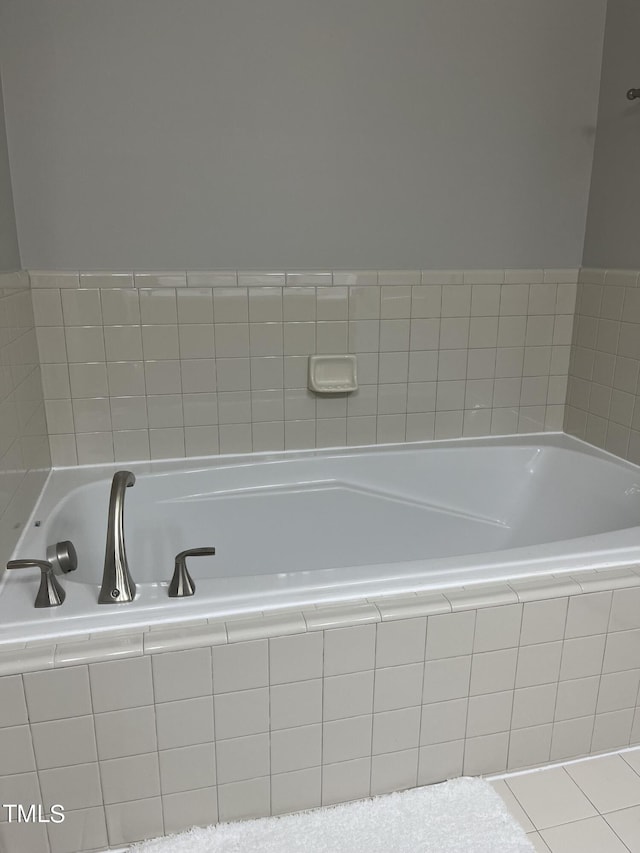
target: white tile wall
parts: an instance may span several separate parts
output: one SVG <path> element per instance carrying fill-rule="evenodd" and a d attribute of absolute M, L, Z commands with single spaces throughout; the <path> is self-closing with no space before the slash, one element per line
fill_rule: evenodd
<path fill-rule="evenodd" d="M 640 397 L 638 383 L 640 375 L 640 291 L 638 271 L 584 269 L 580 272 L 567 392 L 566 431 L 637 464 L 640 460 Z"/>
<path fill-rule="evenodd" d="M 389 442 L 558 429 L 562 426 L 577 271 L 398 271 L 339 272 L 75 273 L 32 272 L 31 279 L 52 454 L 55 465 Z M 348 352 L 358 355 L 360 389 L 350 397 L 319 398 L 306 389 L 307 357 L 314 352 Z"/>
<path fill-rule="evenodd" d="M 534 600 L 525 584 L 516 604 L 499 604 L 500 592 L 463 600 L 447 592 L 462 611 L 382 620 L 379 608 L 371 604 L 330 609 L 308 620 L 303 633 L 246 640 L 250 619 L 227 622 L 227 630 L 238 624 L 237 640 L 202 647 L 206 625 L 171 630 L 197 647 L 160 652 L 172 632 L 149 631 L 149 653 L 134 658 L 82 664 L 0 677 L 0 796 L 3 802 L 61 802 L 68 808 L 68 821 L 37 836 L 17 833 L 0 811 L 0 836 L 8 853 L 62 851 L 82 837 L 82 850 L 98 849 L 201 824 L 315 807 L 469 774 L 501 772 L 640 743 L 638 641 L 640 617 L 628 603 L 638 598 L 637 576 L 627 573 L 627 588 L 554 595 L 572 584 L 551 584 Z M 367 607 L 378 614 L 376 621 L 358 624 Z M 556 801 L 570 806 L 572 788 Z M 585 792 L 592 782 L 585 776 L 579 783 Z M 527 794 L 516 779 L 515 795 Z M 294 618 L 281 623 L 298 630 Z M 542 805 L 547 816 L 555 803 Z"/>

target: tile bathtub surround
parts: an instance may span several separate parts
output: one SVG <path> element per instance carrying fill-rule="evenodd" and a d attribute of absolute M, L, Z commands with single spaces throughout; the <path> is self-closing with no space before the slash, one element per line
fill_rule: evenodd
<path fill-rule="evenodd" d="M 565 430 L 636 464 L 640 463 L 640 285 L 638 271 L 583 269 L 580 273 L 569 373 Z"/>
<path fill-rule="evenodd" d="M 539 583 L 536 596 L 530 583 L 513 582 L 511 603 L 492 604 L 487 589 L 482 597 L 446 595 L 413 598 L 431 615 L 413 615 L 406 599 L 305 611 L 302 629 L 294 613 L 264 618 L 262 638 L 249 619 L 228 621 L 212 645 L 202 645 L 207 626 L 173 629 L 190 648 L 179 648 L 167 628 L 144 633 L 151 641 L 147 654 L 125 659 L 77 658 L 60 667 L 0 676 L 0 793 L 4 802 L 64 803 L 68 819 L 61 825 L 50 824 L 28 842 L 33 853 L 100 850 L 199 824 L 301 810 L 440 781 L 454 776 L 498 773 L 640 743 L 640 708 L 638 704 L 640 632 L 640 582 L 638 575 L 602 572 Z M 7 822 L 5 811 L 0 812 L 0 839 L 8 853 L 25 850 L 26 831 Z M 284 629 L 299 633 L 271 635 L 277 617 Z M 494 588 L 493 601 L 504 601 L 504 590 Z"/>
<path fill-rule="evenodd" d="M 50 465 L 49 448 L 32 307 L 28 275 L 22 272 L 0 274 L 0 565 L 4 564 L 9 557 L 38 496 Z"/>
<path fill-rule="evenodd" d="M 558 429 L 562 428 L 577 276 L 577 270 L 410 271 L 343 272 L 79 273 L 31 272 L 31 282 L 52 456 L 55 465 L 391 442 Z M 358 355 L 359 391 L 349 396 L 317 397 L 306 389 L 308 354 L 352 351 Z"/>

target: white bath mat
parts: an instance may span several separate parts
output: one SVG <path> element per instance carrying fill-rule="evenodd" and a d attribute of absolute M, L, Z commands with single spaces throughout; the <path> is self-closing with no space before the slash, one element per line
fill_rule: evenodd
<path fill-rule="evenodd" d="M 509 814 L 503 801 L 489 784 L 479 779 L 463 778 L 437 785 L 297 814 L 192 829 L 176 835 L 139 843 L 130 848 L 131 853 L 533 853 L 534 849 L 522 829 Z"/>

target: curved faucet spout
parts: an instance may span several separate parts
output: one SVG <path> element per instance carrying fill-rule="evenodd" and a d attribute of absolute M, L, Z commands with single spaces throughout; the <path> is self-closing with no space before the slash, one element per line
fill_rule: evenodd
<path fill-rule="evenodd" d="M 124 500 L 126 489 L 134 485 L 136 477 L 131 471 L 118 471 L 113 477 L 111 489 L 108 514 L 107 537 L 103 578 L 98 600 L 98 604 L 113 604 L 133 601 L 136 593 L 136 585 L 131 576 L 128 565 L 125 546 L 124 529 Z"/>

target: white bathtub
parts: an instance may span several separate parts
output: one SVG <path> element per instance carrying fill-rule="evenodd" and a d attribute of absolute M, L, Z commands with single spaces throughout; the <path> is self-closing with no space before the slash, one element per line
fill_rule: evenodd
<path fill-rule="evenodd" d="M 473 439 L 338 450 L 290 452 L 163 462 L 54 469 L 13 557 L 44 558 L 48 544 L 72 539 L 79 555 L 79 570 L 61 578 L 68 595 L 62 607 L 38 611 L 32 606 L 38 582 L 37 570 L 5 572 L 0 587 L 0 644 L 137 626 L 372 597 L 582 569 L 627 565 L 640 561 L 640 469 L 561 433 L 509 438 Z M 97 605 L 102 576 L 110 479 L 119 467 L 135 471 L 137 484 L 126 492 L 125 529 L 130 571 L 139 588 L 135 602 L 127 604 Z M 215 545 L 216 557 L 193 558 L 188 566 L 198 588 L 193 598 L 173 599 L 166 595 L 175 553 L 186 548 Z"/>

